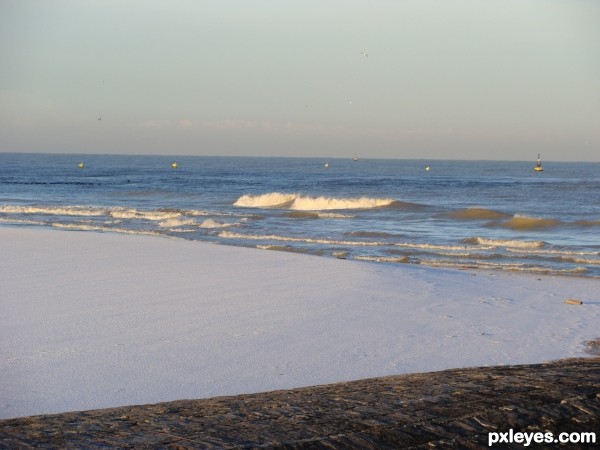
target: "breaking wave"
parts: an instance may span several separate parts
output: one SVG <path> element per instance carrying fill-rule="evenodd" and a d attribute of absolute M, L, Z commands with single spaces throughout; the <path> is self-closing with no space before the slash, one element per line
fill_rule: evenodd
<path fill-rule="evenodd" d="M 174 210 L 142 210 L 126 208 L 112 208 L 108 210 L 108 214 L 114 218 L 123 219 L 144 219 L 154 221 L 163 221 L 177 218 L 181 216 L 181 212 Z"/>
<path fill-rule="evenodd" d="M 287 217 L 301 219 L 335 218 L 344 219 L 353 218 L 354 216 L 346 214 L 334 213 L 329 213 L 314 211 L 292 211 L 284 215 Z"/>
<path fill-rule="evenodd" d="M 275 192 L 273 193 L 258 195 L 244 195 L 235 202 L 233 206 L 257 208 L 276 208 L 289 206 L 295 200 L 296 196 L 295 194 L 287 194 Z"/>
<path fill-rule="evenodd" d="M 600 256 L 600 252 L 581 251 L 573 250 L 547 249 L 542 249 L 528 250 L 517 248 L 507 248 L 508 251 L 514 253 L 532 253 L 544 255 L 556 255 L 577 256 L 575 257 L 584 256 Z"/>
<path fill-rule="evenodd" d="M 464 270 L 469 269 L 497 270 L 528 273 L 536 273 L 550 275 L 582 275 L 589 271 L 584 267 L 577 267 L 565 269 L 560 269 L 548 267 L 536 266 L 524 263 L 502 263 L 477 261 L 473 264 L 466 263 L 458 261 L 442 259 L 420 259 L 417 263 L 432 267 L 446 268 Z"/>
<path fill-rule="evenodd" d="M 64 216 L 101 216 L 106 214 L 106 209 L 102 208 L 75 206 L 60 207 L 44 206 L 30 206 L 8 205 L 0 205 L 0 213 L 13 214 L 63 215 Z"/>
<path fill-rule="evenodd" d="M 481 237 L 473 237 L 462 240 L 463 243 L 470 244 L 487 246 L 496 247 L 503 247 L 526 248 L 538 248 L 542 247 L 546 244 L 541 241 L 527 241 L 504 239 L 489 239 Z"/>
<path fill-rule="evenodd" d="M 230 227 L 235 225 L 237 224 L 231 223 L 223 223 L 212 219 L 208 219 L 204 221 L 200 225 L 201 228 L 211 229 L 224 228 Z"/>
<path fill-rule="evenodd" d="M 202 223 L 198 224 L 194 219 L 178 218 L 171 218 L 165 220 L 158 223 L 159 226 L 169 228 L 181 227 L 188 226 L 192 226 L 207 229 L 212 229 L 225 228 L 237 225 L 238 224 L 232 223 L 226 223 L 222 222 L 212 219 L 205 219 Z M 188 231 L 194 231 L 192 230 L 185 230 Z"/>
<path fill-rule="evenodd" d="M 384 198 L 370 198 L 366 197 L 352 198 L 308 197 L 295 194 L 290 194 L 274 192 L 272 193 L 257 195 L 244 195 L 235 202 L 233 206 L 253 208 L 284 208 L 299 211 L 343 210 L 352 209 L 371 209 L 389 206 L 395 203 L 394 199 Z"/>
<path fill-rule="evenodd" d="M 401 257 L 376 256 L 357 256 L 353 259 L 365 261 L 383 262 L 402 263 L 409 263 L 410 261 L 409 257 L 405 256 Z"/>
<path fill-rule="evenodd" d="M 25 219 L 11 218 L 0 218 L 0 223 L 14 224 L 35 225 L 44 225 L 47 223 L 42 221 L 37 221 Z"/>
<path fill-rule="evenodd" d="M 404 248 L 424 250 L 465 251 L 474 249 L 468 246 L 446 245 L 438 245 L 426 243 L 394 243 L 378 241 L 366 242 L 368 241 L 352 241 L 305 237 L 297 237 L 276 235 L 272 234 L 268 235 L 259 235 L 249 234 L 227 231 L 222 231 L 219 235 L 219 237 L 230 239 L 239 239 L 252 240 L 271 241 L 294 242 L 312 244 L 338 245 L 345 246 L 368 247 L 394 246 Z"/>
<path fill-rule="evenodd" d="M 359 231 L 354 231 L 352 232 L 347 232 L 343 234 L 345 235 L 353 237 L 376 238 L 397 238 L 403 235 L 384 232 Z"/>
<path fill-rule="evenodd" d="M 508 228 L 521 231 L 529 231 L 542 230 L 557 227 L 562 225 L 571 226 L 577 226 L 587 228 L 600 226 L 600 220 L 580 220 L 572 222 L 564 222 L 556 219 L 533 217 L 516 214 L 514 215 L 484 208 L 466 208 L 441 214 L 442 217 L 447 217 L 458 220 L 488 220 L 487 226 Z"/>
<path fill-rule="evenodd" d="M 287 252 L 307 254 L 313 253 L 310 250 L 301 248 L 297 248 L 292 246 L 288 246 L 266 245 L 257 245 L 256 248 L 264 250 L 282 251 Z"/>
<path fill-rule="evenodd" d="M 511 219 L 501 222 L 496 222 L 492 225 L 498 225 L 507 228 L 524 231 L 527 230 L 538 230 L 556 227 L 560 225 L 560 221 L 554 219 L 538 218 L 518 215 L 514 215 Z"/>
<path fill-rule="evenodd" d="M 472 247 L 467 246 L 449 245 L 440 245 L 425 243 L 408 243 L 396 243 L 392 245 L 404 248 L 428 250 L 456 251 L 467 251 L 472 250 Z"/>
<path fill-rule="evenodd" d="M 141 209 L 120 207 L 78 206 L 42 206 L 0 205 L 0 213 L 9 214 L 32 215 L 47 215 L 77 217 L 91 217 L 108 216 L 118 219 L 144 219 L 154 221 L 162 221 L 179 217 L 183 215 L 194 216 L 209 215 L 206 211 L 192 210 L 164 209 L 146 210 Z"/>
<path fill-rule="evenodd" d="M 159 226 L 172 228 L 173 227 L 179 227 L 189 225 L 197 225 L 197 223 L 192 219 L 186 219 L 170 218 L 165 220 L 158 223 Z"/>
<path fill-rule="evenodd" d="M 593 265 L 600 265 L 600 259 L 582 258 L 578 257 L 562 256 L 557 258 L 558 261 L 563 262 L 569 262 L 578 264 Z"/>
<path fill-rule="evenodd" d="M 386 245 L 386 243 L 380 242 L 370 242 L 350 241 L 346 241 L 331 239 L 312 238 L 306 237 L 294 237 L 275 235 L 258 235 L 238 233 L 229 231 L 222 231 L 219 235 L 219 237 L 230 239 L 238 239 L 272 241 L 295 242 L 314 244 L 343 245 L 356 246 L 377 246 Z"/>
<path fill-rule="evenodd" d="M 159 232 L 150 230 L 137 230 L 121 228 L 105 227 L 101 226 L 78 224 L 73 224 L 54 223 L 50 224 L 53 228 L 73 230 L 82 231 L 88 231 L 105 232 L 125 234 L 138 235 L 163 236 L 163 234 Z"/>

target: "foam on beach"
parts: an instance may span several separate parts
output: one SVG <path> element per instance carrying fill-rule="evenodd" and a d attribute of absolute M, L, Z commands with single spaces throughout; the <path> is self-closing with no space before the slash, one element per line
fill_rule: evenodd
<path fill-rule="evenodd" d="M 380 376 L 474 366 L 531 363 L 585 355 L 585 342 L 597 338 L 600 315 L 599 280 L 582 278 L 441 269 L 403 264 L 356 261 L 220 245 L 163 237 L 25 228 L 0 227 L 0 248 L 4 256 L 0 269 L 0 342 L 0 418 L 256 392 L 322 384 Z M 564 304 L 566 298 L 582 299 L 582 305 Z"/>

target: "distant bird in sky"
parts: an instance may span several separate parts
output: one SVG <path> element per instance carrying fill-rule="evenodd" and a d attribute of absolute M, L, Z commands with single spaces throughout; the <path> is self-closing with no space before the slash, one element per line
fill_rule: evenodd
<path fill-rule="evenodd" d="M 368 58 L 368 53 L 364 51 L 360 53 L 362 54 L 361 55 L 365 57 L 366 58 Z"/>

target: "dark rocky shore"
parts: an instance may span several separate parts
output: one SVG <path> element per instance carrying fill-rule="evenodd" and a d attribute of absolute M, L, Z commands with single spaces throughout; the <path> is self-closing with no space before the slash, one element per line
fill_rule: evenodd
<path fill-rule="evenodd" d="M 440 372 L 395 376 L 275 392 L 198 400 L 184 400 L 165 403 L 30 417 L 0 421 L 0 447 L 12 449 L 27 448 L 215 448 L 238 449 L 245 448 L 284 449 L 351 448 L 363 449 L 488 448 L 488 432 L 553 432 L 557 437 L 560 432 L 595 432 L 600 438 L 600 358 L 562 360 L 545 364 L 447 370 Z M 552 444 L 520 445 L 499 444 L 496 448 L 600 448 L 600 444 Z"/>

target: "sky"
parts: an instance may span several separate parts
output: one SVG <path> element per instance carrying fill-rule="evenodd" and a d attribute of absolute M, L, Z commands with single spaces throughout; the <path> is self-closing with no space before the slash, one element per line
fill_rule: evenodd
<path fill-rule="evenodd" d="M 458 159 L 534 160 L 540 152 L 544 160 L 600 161 L 600 2 L 596 0 L 379 0 L 375 1 L 339 0 L 177 0 L 0 0 L 0 152 L 99 153 L 185 155 L 336 157 Z"/>

